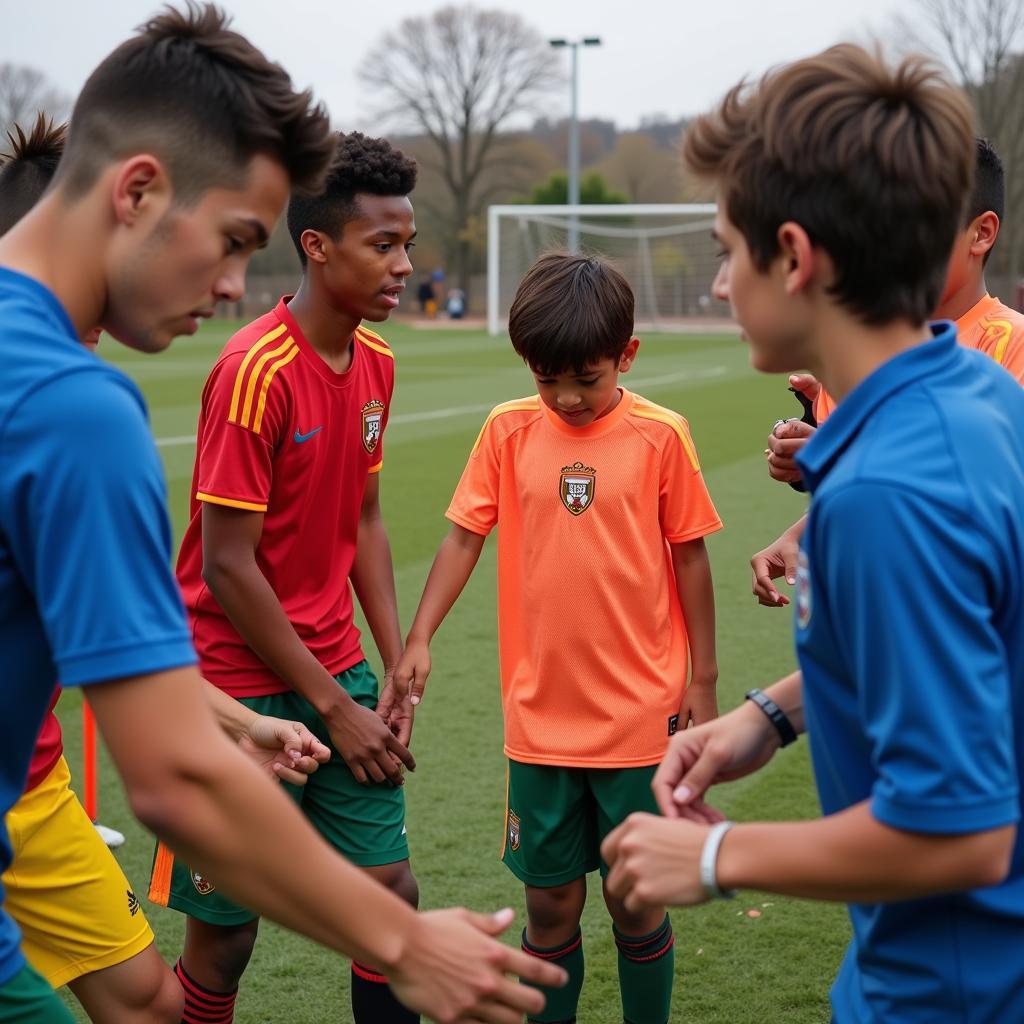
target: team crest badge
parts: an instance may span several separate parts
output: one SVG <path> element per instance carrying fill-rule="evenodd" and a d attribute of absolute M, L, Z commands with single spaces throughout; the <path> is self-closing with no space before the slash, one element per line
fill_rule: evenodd
<path fill-rule="evenodd" d="M 796 581 L 796 607 L 798 624 L 801 629 L 805 629 L 809 624 L 812 612 L 811 587 L 808 558 L 804 550 L 799 551 Z"/>
<path fill-rule="evenodd" d="M 211 894 L 215 889 L 214 884 L 196 871 L 191 871 L 190 874 L 193 885 L 199 894 L 205 896 Z"/>
<path fill-rule="evenodd" d="M 517 851 L 520 844 L 520 817 L 510 810 L 508 813 L 508 842 L 509 846 L 512 851 Z"/>
<path fill-rule="evenodd" d="M 596 470 L 578 461 L 571 466 L 562 467 L 560 479 L 560 497 L 563 504 L 574 516 L 580 515 L 592 505 L 594 499 Z"/>
<path fill-rule="evenodd" d="M 362 441 L 367 452 L 372 455 L 378 446 L 381 437 L 382 421 L 385 408 L 384 402 L 374 399 L 365 404 L 361 411 L 362 421 Z"/>

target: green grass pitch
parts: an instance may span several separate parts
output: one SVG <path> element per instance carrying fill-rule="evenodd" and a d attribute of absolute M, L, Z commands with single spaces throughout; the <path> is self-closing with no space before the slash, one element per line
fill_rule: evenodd
<path fill-rule="evenodd" d="M 748 558 L 798 516 L 805 499 L 768 479 L 761 449 L 773 419 L 798 412 L 783 379 L 760 377 L 749 368 L 747 350 L 735 336 L 645 335 L 636 364 L 623 383 L 652 400 L 682 412 L 689 420 L 709 487 L 726 527 L 709 541 L 717 594 L 720 707 L 733 707 L 749 687 L 770 682 L 794 666 L 789 611 L 761 609 L 750 596 Z M 497 859 L 503 830 L 504 780 L 496 647 L 494 545 L 489 541 L 474 577 L 434 644 L 434 669 L 413 737 L 418 769 L 407 785 L 408 822 L 413 864 L 424 908 L 460 903 L 482 910 L 512 905 L 520 915 L 507 940 L 515 943 L 524 920 L 521 887 Z M 468 329 L 419 330 L 397 324 L 383 328 L 397 355 L 397 383 L 381 483 L 404 625 L 408 626 L 438 542 L 447 528 L 442 516 L 470 448 L 490 406 L 531 393 L 531 379 L 507 343 Z M 741 1022 L 820 1022 L 829 1019 L 827 991 L 849 933 L 843 907 L 744 893 L 739 899 L 673 913 L 677 976 L 673 1020 L 726 1024 Z M 198 405 L 205 376 L 234 325 L 216 321 L 159 357 L 139 356 L 105 339 L 100 353 L 126 370 L 145 391 L 168 478 L 170 511 L 179 540 L 186 520 Z M 350 1021 L 347 964 L 342 958 L 265 923 L 237 1002 L 237 1023 Z M 713 801 L 738 820 L 811 817 L 817 812 L 804 741 L 754 777 L 716 790 Z M 587 1024 L 620 1023 L 615 953 L 596 875 L 583 924 L 588 968 L 578 1019 Z M 104 754 L 101 764 L 100 818 L 129 836 L 118 857 L 141 896 L 145 893 L 153 843 L 127 810 L 119 781 Z M 172 962 L 182 947 L 183 917 L 145 904 L 163 955 Z M 59 704 L 72 773 L 80 779 L 80 697 L 69 691 Z M 87 1019 L 68 995 L 79 1020 Z"/>

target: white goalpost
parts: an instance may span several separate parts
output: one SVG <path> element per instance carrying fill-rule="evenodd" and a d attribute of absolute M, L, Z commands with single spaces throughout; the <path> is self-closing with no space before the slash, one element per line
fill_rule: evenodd
<path fill-rule="evenodd" d="M 566 248 L 571 226 L 578 231 L 580 252 L 598 254 L 610 259 L 632 284 L 637 298 L 636 321 L 638 329 L 678 330 L 696 318 L 729 318 L 729 308 L 712 297 L 711 287 L 717 268 L 717 247 L 711 235 L 716 207 L 712 204 L 613 204 L 603 205 L 493 205 L 488 213 L 487 307 L 489 334 L 500 334 L 507 322 L 508 310 L 519 282 L 532 263 L 545 251 Z"/>

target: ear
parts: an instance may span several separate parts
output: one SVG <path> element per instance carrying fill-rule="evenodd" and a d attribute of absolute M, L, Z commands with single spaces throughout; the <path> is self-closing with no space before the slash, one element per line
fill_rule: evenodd
<path fill-rule="evenodd" d="M 815 274 L 816 265 L 814 248 L 804 228 L 796 222 L 788 221 L 779 226 L 777 237 L 781 255 L 777 257 L 781 262 L 784 286 L 787 293 L 793 295 L 806 289 Z"/>
<path fill-rule="evenodd" d="M 970 248 L 970 255 L 976 258 L 982 258 L 991 250 L 995 243 L 1000 229 L 1000 221 L 998 215 L 993 211 L 985 211 L 972 221 L 968 229 L 971 237 Z"/>
<path fill-rule="evenodd" d="M 321 232 L 310 229 L 305 229 L 300 236 L 300 243 L 308 261 L 324 265 L 327 261 L 327 253 L 326 248 L 329 243 L 327 236 Z"/>
<path fill-rule="evenodd" d="M 617 367 L 619 373 L 624 373 L 628 372 L 635 358 L 640 345 L 640 340 L 636 337 L 631 337 L 619 359 Z"/>
<path fill-rule="evenodd" d="M 162 161 L 152 154 L 137 154 L 117 166 L 112 183 L 112 200 L 115 217 L 119 223 L 129 226 L 150 215 L 154 208 L 159 208 L 160 213 L 169 202 L 171 193 L 171 182 Z"/>

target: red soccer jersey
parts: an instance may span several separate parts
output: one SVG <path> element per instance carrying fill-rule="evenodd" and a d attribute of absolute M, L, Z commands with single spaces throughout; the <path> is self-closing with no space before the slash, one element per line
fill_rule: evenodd
<path fill-rule="evenodd" d="M 28 792 L 38 786 L 47 776 L 57 763 L 63 753 L 62 734 L 59 721 L 53 711 L 60 695 L 61 689 L 57 687 L 54 692 L 33 752 L 24 792 Z"/>
<path fill-rule="evenodd" d="M 381 470 L 382 440 L 393 390 L 394 358 L 381 337 L 359 326 L 355 334 L 351 366 L 343 373 L 335 373 L 310 346 L 282 300 L 274 310 L 242 329 L 230 340 L 207 380 L 202 397 L 189 523 L 178 559 L 177 574 L 192 621 L 194 641 L 204 676 L 231 696 L 259 696 L 288 691 L 288 686 L 264 664 L 235 629 L 202 579 L 201 511 L 205 502 L 265 513 L 257 561 L 301 640 L 331 674 L 338 674 L 363 659 L 349 582 L 367 474 Z"/>

